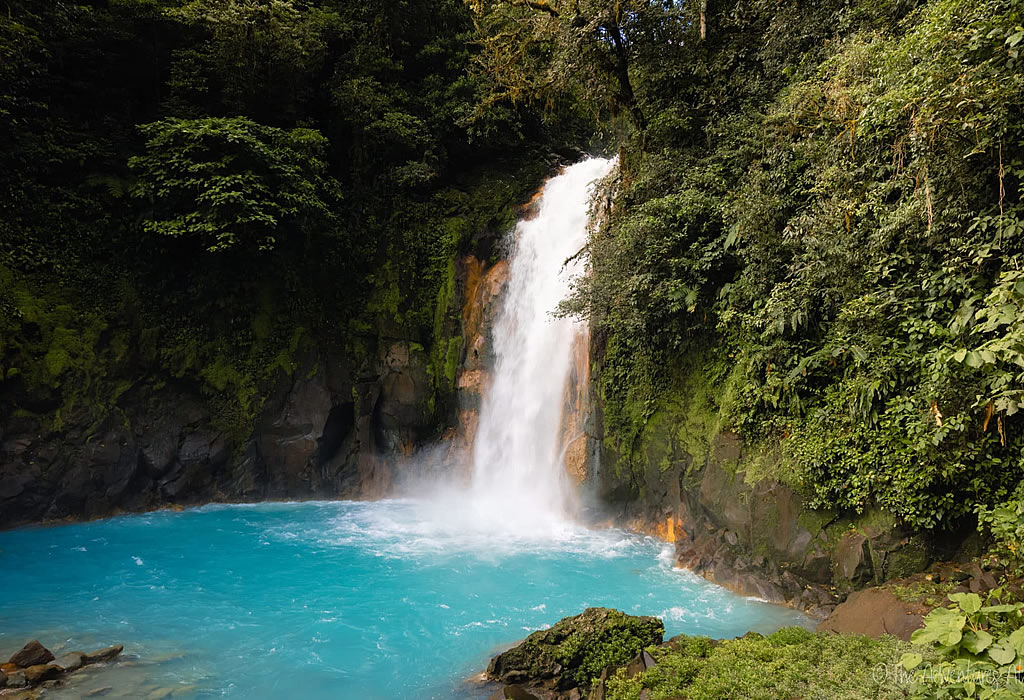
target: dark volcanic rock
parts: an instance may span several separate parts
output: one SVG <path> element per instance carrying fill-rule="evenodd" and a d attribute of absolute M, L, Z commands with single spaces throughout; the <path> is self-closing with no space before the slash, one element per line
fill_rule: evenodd
<path fill-rule="evenodd" d="M 219 427 L 220 410 L 198 383 L 185 378 L 161 376 L 138 381 L 136 362 L 128 362 L 111 381 L 124 381 L 132 386 L 119 397 L 115 411 L 104 405 L 78 402 L 74 411 L 62 412 L 61 428 L 53 428 L 51 414 L 65 402 L 59 389 L 33 398 L 31 389 L 16 381 L 0 385 L 0 528 L 47 520 L 101 518 L 119 511 L 144 511 L 168 505 L 189 505 L 215 501 L 257 501 L 269 498 L 376 498 L 386 495 L 399 474 L 404 474 L 417 447 L 435 439 L 454 418 L 445 402 L 434 402 L 434 383 L 428 371 L 430 354 L 399 327 L 366 342 L 364 358 L 354 365 L 348 354 L 303 343 L 285 366 L 260 382 L 261 409 L 244 431 L 228 432 Z M 12 414 L 9 405 L 27 410 Z"/>
<path fill-rule="evenodd" d="M 12 663 L 19 667 L 24 668 L 41 664 L 45 664 L 54 660 L 54 655 L 37 640 L 32 640 L 10 658 L 9 663 Z"/>
<path fill-rule="evenodd" d="M 665 628 L 659 619 L 652 617 L 631 616 L 616 610 L 604 608 L 590 608 L 580 615 L 564 618 L 549 629 L 535 632 L 514 648 L 493 658 L 488 666 L 487 675 L 491 679 L 514 685 L 523 683 L 562 690 L 589 685 L 607 666 L 626 664 L 646 647 L 661 644 Z"/>

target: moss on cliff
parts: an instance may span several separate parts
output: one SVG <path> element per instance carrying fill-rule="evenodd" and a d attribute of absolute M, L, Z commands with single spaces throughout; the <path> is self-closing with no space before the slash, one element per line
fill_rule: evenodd
<path fill-rule="evenodd" d="M 31 280 L 0 266 L 0 286 L 6 300 L 0 320 L 0 386 L 4 382 L 25 392 L 27 399 L 18 407 L 38 416 L 44 430 L 60 430 L 75 411 L 93 416 L 92 425 L 112 409 L 118 399 L 132 384 L 124 375 L 131 358 L 131 334 L 116 322 L 118 313 L 109 315 L 96 308 L 84 307 L 79 301 L 56 286 Z M 130 300 L 124 300 L 118 312 L 123 313 Z"/>
<path fill-rule="evenodd" d="M 0 319 L 0 374 L 5 380 L 9 411 L 16 407 L 35 415 L 43 431 L 65 431 L 71 417 L 89 432 L 110 415 L 123 395 L 132 388 L 157 388 L 174 379 L 194 383 L 208 400 L 214 426 L 238 444 L 248 437 L 263 403 L 267 384 L 279 372 L 291 375 L 299 365 L 296 359 L 309 339 L 307 329 L 288 318 L 274 304 L 262 304 L 246 325 L 228 335 L 216 325 L 185 317 L 160 317 L 139 307 L 139 296 L 124 279 L 106 292 L 84 296 L 75 289 L 44 283 L 0 267 L 0 282 L 8 302 Z"/>
<path fill-rule="evenodd" d="M 604 413 L 604 445 L 617 453 L 616 466 L 620 476 L 626 476 L 625 470 L 631 470 L 641 476 L 651 464 L 663 472 L 680 462 L 699 469 L 709 457 L 715 436 L 728 425 L 722 398 L 728 395 L 728 377 L 723 375 L 723 365 L 707 354 L 685 355 L 673 371 L 671 384 L 657 388 L 642 379 L 641 360 L 633 362 L 634 371 L 625 382 L 616 372 L 604 370 L 618 366 L 619 358 L 598 365 L 598 385 Z M 622 349 L 613 337 L 604 354 L 605 358 L 615 358 Z"/>

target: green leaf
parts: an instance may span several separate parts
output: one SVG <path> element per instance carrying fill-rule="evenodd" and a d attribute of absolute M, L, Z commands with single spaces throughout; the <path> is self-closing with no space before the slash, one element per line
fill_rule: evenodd
<path fill-rule="evenodd" d="M 942 645 L 951 647 L 960 643 L 963 636 L 961 630 L 951 630 L 942 635 L 939 640 Z"/>
<path fill-rule="evenodd" d="M 1020 608 L 1020 604 L 1001 604 L 997 605 L 983 606 L 979 612 L 986 613 L 1003 613 L 1012 612 Z"/>
<path fill-rule="evenodd" d="M 1011 633 L 1007 639 L 1007 641 L 1016 651 L 1018 655 L 1024 657 L 1024 626 Z"/>
<path fill-rule="evenodd" d="M 723 250 L 728 250 L 734 243 L 738 235 L 739 229 L 739 223 L 735 223 L 730 227 L 729 232 L 723 245 Z"/>
<path fill-rule="evenodd" d="M 914 631 L 911 635 L 911 642 L 914 644 L 923 645 L 930 644 L 937 641 L 939 636 L 936 630 L 926 627 Z"/>
<path fill-rule="evenodd" d="M 903 667 L 908 670 L 913 669 L 922 663 L 923 659 L 922 655 L 918 653 L 905 653 L 901 658 L 900 662 Z"/>
<path fill-rule="evenodd" d="M 981 599 L 979 595 L 974 593 L 960 593 L 949 595 L 950 600 L 957 602 L 961 610 L 969 614 L 977 613 L 982 607 Z"/>
<path fill-rule="evenodd" d="M 994 640 L 991 634 L 983 630 L 965 634 L 961 645 L 973 654 L 980 654 L 992 644 Z"/>
<path fill-rule="evenodd" d="M 1010 648 L 1005 638 L 997 646 L 991 647 L 988 651 L 989 657 L 998 665 L 1003 666 L 1012 663 L 1016 655 L 1015 649 Z"/>

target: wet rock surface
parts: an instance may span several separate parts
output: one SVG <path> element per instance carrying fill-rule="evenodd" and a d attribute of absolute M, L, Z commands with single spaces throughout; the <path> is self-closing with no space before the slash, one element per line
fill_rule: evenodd
<path fill-rule="evenodd" d="M 77 670 L 87 663 L 85 658 L 85 654 L 81 652 L 70 652 L 56 659 L 54 663 L 66 672 L 71 672 Z"/>
<path fill-rule="evenodd" d="M 115 645 L 82 655 L 84 664 L 92 664 L 110 661 L 119 656 L 123 651 L 123 645 Z"/>
<path fill-rule="evenodd" d="M 92 665 L 111 662 L 117 659 L 123 651 L 123 645 L 111 646 L 88 653 L 74 651 L 63 654 L 59 659 L 55 659 L 54 654 L 37 640 L 32 640 L 10 658 L 0 671 L 0 689 L 9 690 L 19 689 L 23 691 L 10 697 L 36 698 L 45 690 L 60 686 L 68 675 Z"/>
<path fill-rule="evenodd" d="M 24 670 L 25 678 L 30 685 L 36 685 L 49 680 L 53 680 L 59 677 L 63 672 L 62 668 L 53 664 L 40 664 L 28 667 Z"/>
<path fill-rule="evenodd" d="M 44 664 L 54 660 L 54 655 L 37 640 L 32 640 L 26 644 L 23 648 L 10 657 L 8 663 L 18 667 L 24 668 L 40 664 Z"/>
<path fill-rule="evenodd" d="M 387 494 L 401 467 L 401 460 L 438 435 L 455 418 L 434 405 L 426 351 L 415 342 L 381 332 L 371 343 L 364 366 L 354 367 L 348 355 L 309 350 L 296 356 L 294 369 L 266 380 L 263 406 L 247 436 L 224 432 L 200 388 L 179 380 L 135 384 L 120 397 L 116 410 L 102 418 L 86 407 L 62 417 L 61 425 L 48 420 L 45 410 L 36 415 L 15 411 L 27 399 L 14 388 L 0 394 L 0 528 L 32 522 L 103 517 L 125 511 L 143 511 L 171 505 L 192 505 L 220 501 L 236 502 L 286 498 L 376 498 Z"/>

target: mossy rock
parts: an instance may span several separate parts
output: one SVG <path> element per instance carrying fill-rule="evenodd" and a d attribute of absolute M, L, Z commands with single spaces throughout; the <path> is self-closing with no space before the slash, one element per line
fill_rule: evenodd
<path fill-rule="evenodd" d="M 609 608 L 589 608 L 581 614 L 562 619 L 551 628 L 533 633 L 517 646 L 493 658 L 488 666 L 487 675 L 492 679 L 508 683 L 525 683 L 550 686 L 560 689 L 589 685 L 607 667 L 625 664 L 647 647 L 661 644 L 664 633 L 664 624 L 658 618 L 647 616 L 633 616 Z"/>
<path fill-rule="evenodd" d="M 932 561 L 927 542 L 923 536 L 915 535 L 902 547 L 888 553 L 885 558 L 885 580 L 903 578 L 925 570 Z"/>

